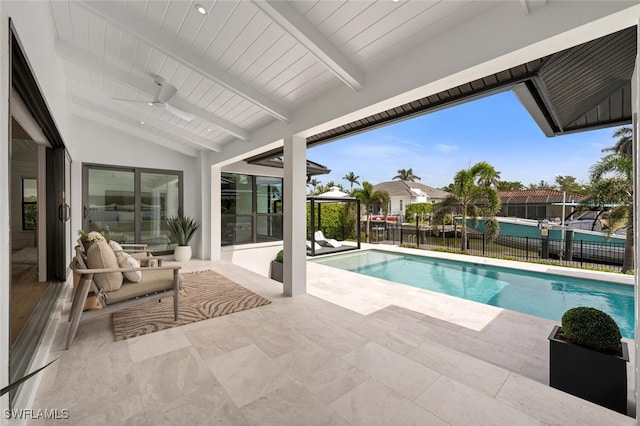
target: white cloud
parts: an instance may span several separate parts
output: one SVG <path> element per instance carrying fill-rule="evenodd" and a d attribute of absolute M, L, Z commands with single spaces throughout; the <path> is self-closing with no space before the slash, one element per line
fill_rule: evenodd
<path fill-rule="evenodd" d="M 449 153 L 457 151 L 459 148 L 458 146 L 445 144 L 436 144 L 434 147 L 436 151 L 438 151 L 444 153 Z"/>

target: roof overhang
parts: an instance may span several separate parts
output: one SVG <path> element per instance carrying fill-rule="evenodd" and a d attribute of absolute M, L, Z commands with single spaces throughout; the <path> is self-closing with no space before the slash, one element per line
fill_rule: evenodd
<path fill-rule="evenodd" d="M 369 116 L 314 135 L 307 138 L 307 147 L 319 145 L 399 121 L 453 106 L 511 89 L 547 137 L 570 133 L 627 124 L 631 122 L 631 80 L 636 56 L 637 36 L 636 27 L 634 26 L 482 78 Z M 283 150 L 279 148 L 263 154 L 261 158 L 282 156 Z"/>
<path fill-rule="evenodd" d="M 268 151 L 251 157 L 244 160 L 249 164 L 277 168 L 284 168 L 284 165 L 282 148 Z M 306 159 L 307 177 L 319 175 L 328 174 L 332 171 L 322 164 L 320 164 Z"/>

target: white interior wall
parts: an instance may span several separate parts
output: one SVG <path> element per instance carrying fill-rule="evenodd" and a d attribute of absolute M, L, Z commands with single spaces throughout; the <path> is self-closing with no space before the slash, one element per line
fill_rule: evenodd
<path fill-rule="evenodd" d="M 76 145 L 76 150 L 75 160 L 72 165 L 72 192 L 71 225 L 74 232 L 82 228 L 82 163 L 87 163 L 173 170 L 183 171 L 184 215 L 194 217 L 198 222 L 202 223 L 200 161 L 196 158 L 181 154 L 177 152 L 140 139 L 118 130 L 75 115 L 72 122 L 73 135 Z M 201 232 L 197 232 L 192 242 L 194 257 L 201 258 L 201 243 L 202 239 Z"/>

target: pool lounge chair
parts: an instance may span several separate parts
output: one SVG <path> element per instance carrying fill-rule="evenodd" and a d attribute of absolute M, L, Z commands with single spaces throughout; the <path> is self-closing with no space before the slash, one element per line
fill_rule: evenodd
<path fill-rule="evenodd" d="M 321 245 L 316 242 L 314 244 L 314 250 L 317 251 L 322 249 Z M 311 245 L 311 241 L 306 241 L 306 244 L 307 250 L 311 250 L 312 246 Z"/>
<path fill-rule="evenodd" d="M 320 244 L 322 246 L 337 247 L 341 247 L 342 243 L 334 239 L 328 239 L 324 236 L 322 231 L 319 230 L 314 233 L 314 238 L 316 243 Z"/>

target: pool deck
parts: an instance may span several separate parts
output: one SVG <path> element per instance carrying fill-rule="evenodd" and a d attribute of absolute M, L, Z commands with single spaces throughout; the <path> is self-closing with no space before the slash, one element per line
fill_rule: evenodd
<path fill-rule="evenodd" d="M 636 420 L 548 387 L 548 335 L 554 322 L 308 262 L 307 278 L 308 294 L 292 298 L 282 296 L 281 284 L 227 262 L 194 261 L 184 264 L 184 272 L 207 269 L 216 271 L 273 301 L 270 305 L 114 343 L 110 319 L 107 315 L 82 323 L 71 350 L 61 350 L 68 324 L 60 324 L 49 357 L 61 359 L 42 373 L 40 387 L 32 408 L 69 408 L 71 417 L 65 424 L 201 424 L 306 425 L 321 424 L 456 425 L 519 424 L 634 425 Z M 68 313 L 68 302 L 61 315 Z"/>

